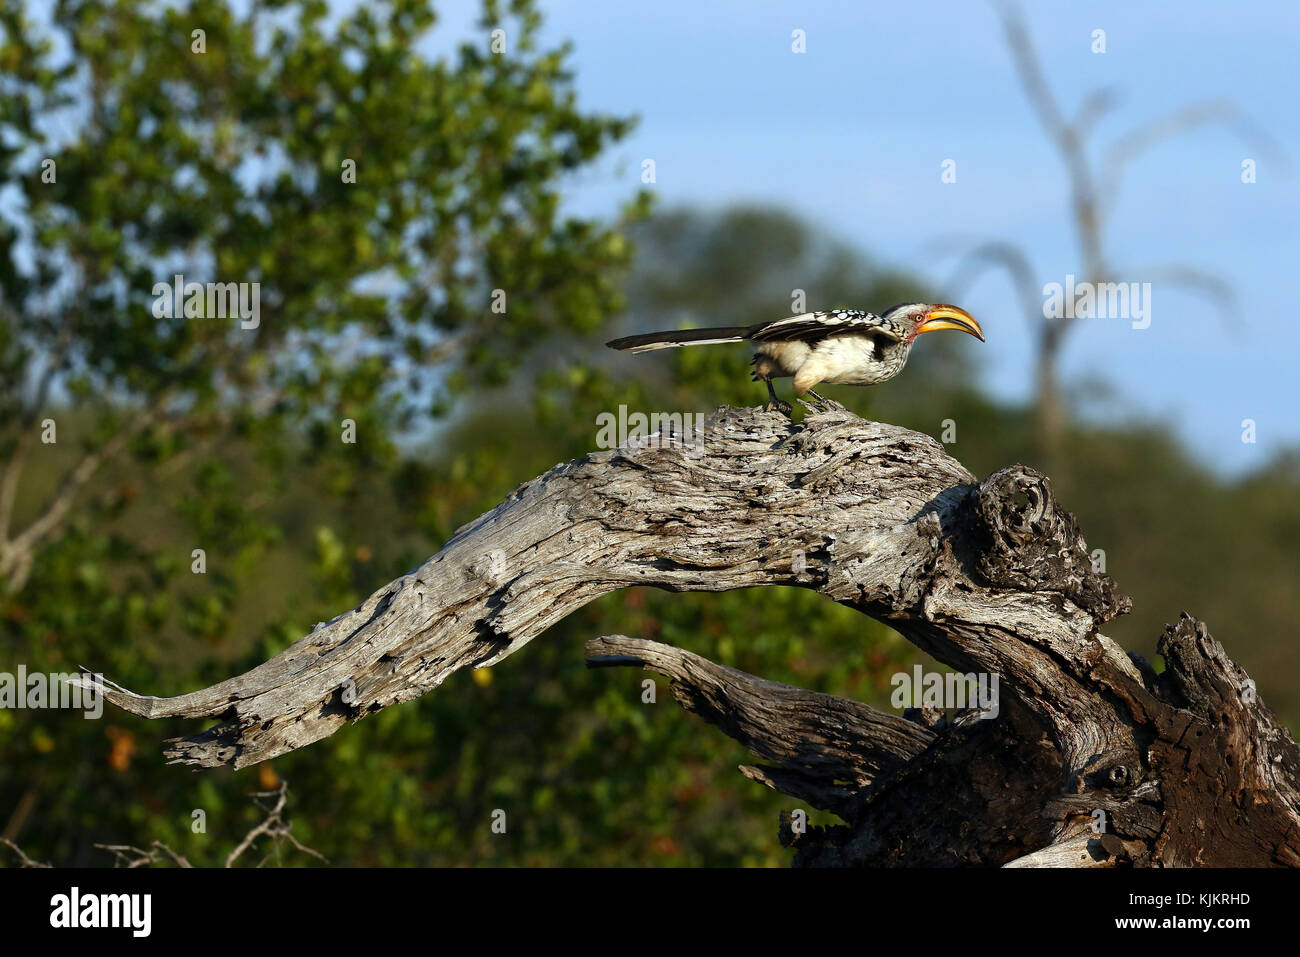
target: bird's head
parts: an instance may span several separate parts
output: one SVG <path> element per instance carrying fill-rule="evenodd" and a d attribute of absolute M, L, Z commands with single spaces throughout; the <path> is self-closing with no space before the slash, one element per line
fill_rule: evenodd
<path fill-rule="evenodd" d="M 967 332 L 984 342 L 984 337 L 978 321 L 963 309 L 947 304 L 912 303 L 900 305 L 887 310 L 883 318 L 902 331 L 906 341 L 910 342 L 922 333 L 943 330 L 957 330 Z"/>

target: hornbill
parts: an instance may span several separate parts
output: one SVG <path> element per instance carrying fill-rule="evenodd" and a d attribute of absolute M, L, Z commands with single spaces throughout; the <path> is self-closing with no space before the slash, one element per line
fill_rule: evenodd
<path fill-rule="evenodd" d="M 947 329 L 964 331 L 984 341 L 981 326 L 968 312 L 953 305 L 914 303 L 894 306 L 880 316 L 861 310 L 835 310 L 812 312 L 750 326 L 720 327 L 640 334 L 612 340 L 606 344 L 616 350 L 639 352 L 678 347 L 747 341 L 755 343 L 753 380 L 766 383 L 770 401 L 767 406 L 789 414 L 791 406 L 777 397 L 771 379 L 792 376 L 795 393 L 808 393 L 820 402 L 826 401 L 812 389 L 816 384 L 873 385 L 889 380 L 903 370 L 914 339 L 921 333 Z"/>

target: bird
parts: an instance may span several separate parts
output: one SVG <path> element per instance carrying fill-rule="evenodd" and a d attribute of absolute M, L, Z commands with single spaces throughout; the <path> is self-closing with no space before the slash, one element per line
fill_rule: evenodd
<path fill-rule="evenodd" d="M 764 381 L 770 399 L 765 409 L 791 414 L 791 406 L 777 397 L 771 380 L 792 376 L 794 390 L 798 395 L 809 394 L 820 403 L 828 402 L 812 389 L 820 383 L 860 386 L 877 385 L 895 377 L 904 368 L 914 340 L 922 333 L 941 330 L 960 330 L 985 341 L 980 323 L 965 310 L 951 304 L 907 303 L 891 307 L 879 315 L 865 310 L 843 309 L 810 312 L 747 326 L 719 327 L 645 333 L 611 340 L 606 345 L 615 350 L 639 353 L 662 349 L 749 341 L 754 344 L 753 381 Z"/>

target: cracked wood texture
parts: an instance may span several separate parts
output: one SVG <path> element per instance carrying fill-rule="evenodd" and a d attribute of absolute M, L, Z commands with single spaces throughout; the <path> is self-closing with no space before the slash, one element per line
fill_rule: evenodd
<path fill-rule="evenodd" d="M 587 648 L 591 665 L 641 665 L 669 676 L 682 707 L 747 745 L 765 764 L 740 769 L 751 779 L 841 817 L 843 825 L 799 828 L 788 815 L 780 827 L 799 865 L 1225 866 L 1300 865 L 1300 748 L 1201 623 L 1184 615 L 1162 638 L 1163 674 L 1101 634 L 1103 624 L 1130 607 L 1111 580 L 1094 571 L 1077 522 L 1055 500 L 1048 478 L 1015 465 L 979 481 L 930 437 L 825 406 L 797 424 L 779 413 L 722 407 L 689 442 L 670 435 L 564 464 L 520 487 L 496 508 L 463 528 L 432 558 L 248 673 L 172 699 L 138 695 L 103 680 L 107 700 L 143 717 L 218 718 L 215 728 L 166 743 L 170 761 L 202 766 L 247 766 L 311 743 L 368 714 L 425 694 L 460 667 L 492 665 L 598 595 L 633 585 L 708 592 L 766 585 L 804 586 L 888 624 L 935 658 L 961 672 L 1000 676 L 1001 703 L 997 718 L 972 712 L 884 714 L 856 702 L 761 680 L 669 646 L 618 636 L 598 639 Z"/>

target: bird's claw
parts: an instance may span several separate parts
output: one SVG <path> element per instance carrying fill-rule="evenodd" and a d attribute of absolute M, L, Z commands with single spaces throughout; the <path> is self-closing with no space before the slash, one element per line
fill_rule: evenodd
<path fill-rule="evenodd" d="M 847 408 L 840 403 L 832 399 L 827 398 L 809 390 L 807 395 L 811 397 L 811 401 L 801 397 L 800 400 L 801 404 L 811 411 L 819 412 L 840 411 L 848 412 Z"/>
<path fill-rule="evenodd" d="M 778 399 L 770 401 L 763 407 L 766 412 L 777 411 L 787 416 L 792 416 L 793 409 L 791 405 L 783 400 Z"/>

